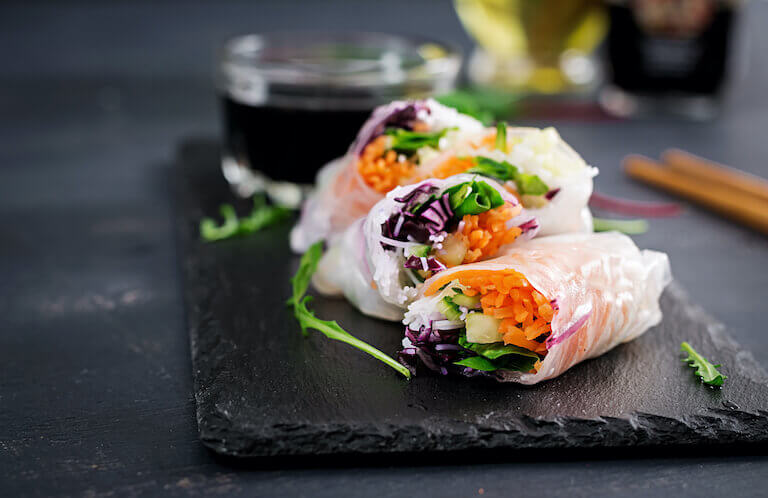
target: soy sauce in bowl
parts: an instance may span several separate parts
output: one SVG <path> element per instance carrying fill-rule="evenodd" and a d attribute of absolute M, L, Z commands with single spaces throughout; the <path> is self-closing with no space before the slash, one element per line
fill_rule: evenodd
<path fill-rule="evenodd" d="M 454 87 L 462 58 L 455 49 L 431 40 L 372 33 L 334 33 L 288 32 L 237 37 L 226 44 L 220 57 L 217 78 L 224 124 L 224 142 L 222 164 L 224 175 L 238 194 L 246 196 L 276 183 L 308 184 L 313 181 L 319 168 L 331 160 L 344 154 L 373 108 L 397 99 L 420 98 L 450 90 Z"/>

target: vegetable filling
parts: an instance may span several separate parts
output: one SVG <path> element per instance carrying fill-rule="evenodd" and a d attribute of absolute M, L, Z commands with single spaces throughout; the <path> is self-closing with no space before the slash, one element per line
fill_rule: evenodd
<path fill-rule="evenodd" d="M 419 361 L 430 368 L 445 374 L 450 372 L 470 376 L 502 371 L 537 372 L 547 353 L 547 339 L 551 334 L 551 323 L 558 309 L 556 302 L 548 299 L 533 287 L 523 275 L 510 269 L 502 271 L 466 270 L 437 278 L 423 294 L 436 298 L 436 313 L 424 315 L 420 318 L 406 317 L 408 323 L 399 360 L 413 371 Z M 428 315 L 430 320 L 422 318 Z"/>
<path fill-rule="evenodd" d="M 439 193 L 438 188 L 427 183 L 420 186 L 405 196 L 395 199 L 401 206 L 399 211 L 393 214 L 382 225 L 381 245 L 385 250 L 398 252 L 402 251 L 403 267 L 407 276 L 415 285 L 444 269 L 494 256 L 502 246 L 511 243 L 522 234 L 525 227 L 513 226 L 511 221 L 522 212 L 522 206 L 504 200 L 499 192 L 484 181 L 470 181 L 458 184 Z"/>

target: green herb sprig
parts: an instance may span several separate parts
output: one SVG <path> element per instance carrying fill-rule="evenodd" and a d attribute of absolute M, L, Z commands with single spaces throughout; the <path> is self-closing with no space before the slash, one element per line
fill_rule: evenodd
<path fill-rule="evenodd" d="M 496 124 L 497 132 L 495 142 L 495 148 L 503 152 L 504 153 L 508 153 L 507 142 L 507 123 L 502 121 L 501 121 Z"/>
<path fill-rule="evenodd" d="M 594 218 L 593 221 L 594 231 L 596 232 L 615 231 L 629 235 L 637 235 L 642 234 L 648 231 L 648 223 L 645 219 L 623 220 L 619 220 L 600 218 Z"/>
<path fill-rule="evenodd" d="M 239 219 L 232 204 L 224 204 L 220 206 L 219 211 L 224 222 L 218 225 L 214 219 L 206 217 L 201 220 L 199 227 L 201 237 L 208 242 L 217 241 L 253 233 L 287 219 L 290 217 L 291 210 L 282 206 L 268 205 L 264 196 L 260 195 L 253 198 L 253 208 L 249 215 Z"/>
<path fill-rule="evenodd" d="M 467 171 L 469 173 L 474 173 L 504 181 L 512 181 L 516 184 L 518 192 L 522 195 L 544 195 L 550 190 L 547 184 L 540 179 L 537 175 L 523 173 L 515 166 L 506 161 L 500 162 L 487 157 L 477 156 L 474 159 L 476 165 Z"/>
<path fill-rule="evenodd" d="M 460 219 L 466 215 L 472 215 L 479 214 L 503 205 L 504 201 L 499 192 L 483 181 L 473 181 L 458 184 L 444 191 L 444 194 L 448 193 L 450 204 L 455 216 Z"/>
<path fill-rule="evenodd" d="M 695 375 L 701 378 L 702 382 L 709 385 L 718 387 L 723 385 L 724 381 L 727 377 L 719 372 L 717 368 L 721 367 L 721 364 L 713 365 L 686 342 L 681 342 L 681 351 L 689 355 L 682 360 L 691 367 L 695 369 Z"/>
<path fill-rule="evenodd" d="M 316 269 L 322 254 L 322 242 L 317 242 L 311 246 L 302 257 L 296 274 L 291 278 L 292 288 L 292 296 L 286 303 L 293 307 L 294 314 L 301 327 L 303 335 L 308 336 L 308 329 L 317 330 L 330 339 L 340 341 L 350 345 L 366 353 L 383 362 L 409 379 L 411 375 L 410 371 L 391 357 L 378 349 L 348 333 L 335 321 L 321 320 L 306 306 L 311 302 L 312 296 L 305 296 L 310 280 Z"/>

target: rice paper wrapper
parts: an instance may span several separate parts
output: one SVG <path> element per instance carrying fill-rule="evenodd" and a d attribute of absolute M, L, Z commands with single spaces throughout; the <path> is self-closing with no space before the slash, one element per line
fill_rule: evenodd
<path fill-rule="evenodd" d="M 503 270 L 511 268 L 523 274 L 535 289 L 551 300 L 555 300 L 559 309 L 552 322 L 552 333 L 548 341 L 549 350 L 536 374 L 505 371 L 496 372 L 499 381 L 533 384 L 558 376 L 581 361 L 599 356 L 620 344 L 633 340 L 661 321 L 662 315 L 659 304 L 661 293 L 672 279 L 667 254 L 650 250 L 640 250 L 628 236 L 614 232 L 596 234 L 570 234 L 538 238 L 519 245 L 510 246 L 503 255 L 488 261 L 451 268 L 432 279 L 467 269 Z"/>
<path fill-rule="evenodd" d="M 403 312 L 418 295 L 421 287 L 409 279 L 403 268 L 404 259 L 401 255 L 402 251 L 385 250 L 381 245 L 382 225 L 394 214 L 400 212 L 402 204 L 395 200 L 430 184 L 442 191 L 461 183 L 476 180 L 483 181 L 499 192 L 504 200 L 518 205 L 517 199 L 494 180 L 476 175 L 460 174 L 443 180 L 435 179 L 425 180 L 416 184 L 396 188 L 390 192 L 372 208 L 366 217 L 358 220 L 339 237 L 333 239 L 319 264 L 312 283 L 318 291 L 327 295 L 343 295 L 362 312 L 368 315 L 389 320 L 398 321 L 402 319 Z M 538 231 L 538 224 L 535 218 L 524 210 L 519 215 L 508 221 L 509 226 L 528 226 L 516 240 L 515 244 L 534 237 Z"/>
<path fill-rule="evenodd" d="M 402 319 L 403 311 L 400 307 L 392 304 L 384 300 L 381 295 L 372 285 L 373 280 L 370 261 L 363 232 L 364 218 L 360 218 L 332 243 L 320 261 L 311 283 L 320 294 L 332 296 L 344 296 L 357 308 L 366 315 L 386 320 L 395 321 Z"/>

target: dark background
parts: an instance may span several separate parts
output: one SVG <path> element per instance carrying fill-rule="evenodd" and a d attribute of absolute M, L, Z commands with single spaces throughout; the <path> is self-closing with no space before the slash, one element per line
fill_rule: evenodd
<path fill-rule="evenodd" d="M 283 2 L 5 2 L 0 5 L 0 495 L 202 494 L 288 496 L 455 496 L 529 494 L 572 496 L 765 494 L 768 490 L 768 461 L 759 448 L 747 456 L 713 451 L 678 454 L 537 454 L 528 462 L 526 454 L 457 455 L 454 464 L 432 457 L 360 462 L 277 461 L 263 469 L 249 469 L 213 458 L 197 441 L 188 349 L 173 232 L 170 167 L 177 143 L 187 136 L 215 136 L 218 132 L 217 108 L 211 81 L 215 47 L 233 33 L 290 28 L 342 28 L 425 34 L 471 46 L 448 2 L 365 1 Z M 630 152 L 654 155 L 674 145 L 768 177 L 767 25 L 768 3 L 749 2 L 740 21 L 734 69 L 723 115 L 714 122 L 700 124 L 653 120 L 626 123 L 555 121 L 565 139 L 601 170 L 595 188 L 606 193 L 648 200 L 666 198 L 626 179 L 618 168 L 621 157 Z M 764 365 L 768 365 L 768 338 L 763 317 L 768 280 L 766 238 L 690 207 L 681 219 L 652 221 L 650 233 L 636 238 L 639 245 L 668 251 L 676 278 L 707 311 L 725 323 L 735 338 Z"/>

